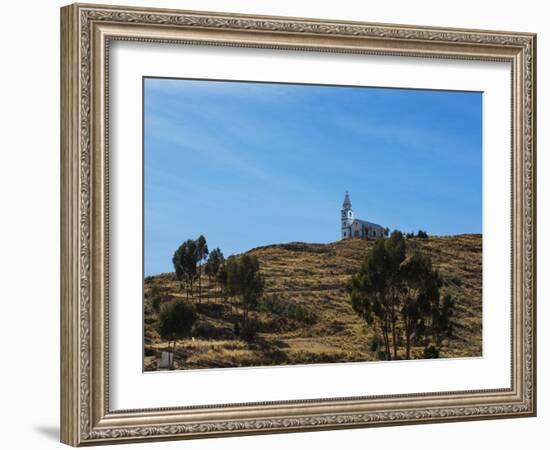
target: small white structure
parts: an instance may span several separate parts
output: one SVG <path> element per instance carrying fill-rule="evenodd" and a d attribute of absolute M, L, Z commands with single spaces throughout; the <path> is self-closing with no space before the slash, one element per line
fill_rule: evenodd
<path fill-rule="evenodd" d="M 348 192 L 346 191 L 342 209 L 341 212 L 341 239 L 346 239 L 357 238 L 364 239 L 381 237 L 386 235 L 386 229 L 380 225 L 355 218 Z"/>
<path fill-rule="evenodd" d="M 158 368 L 161 369 L 170 369 L 171 364 L 172 360 L 172 353 L 167 351 L 161 351 L 160 355 L 160 359 L 158 361 Z"/>

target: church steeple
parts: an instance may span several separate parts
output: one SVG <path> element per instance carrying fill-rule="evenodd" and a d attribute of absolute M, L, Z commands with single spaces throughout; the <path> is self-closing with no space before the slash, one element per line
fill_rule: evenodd
<path fill-rule="evenodd" d="M 352 208 L 351 202 L 349 196 L 349 194 L 346 190 L 344 201 L 342 206 L 341 215 L 341 239 L 347 239 L 351 237 L 351 225 L 354 219 L 354 214 Z"/>
<path fill-rule="evenodd" d="M 351 209 L 352 205 L 350 200 L 348 191 L 346 191 L 345 194 L 345 196 L 343 204 L 343 209 Z"/>

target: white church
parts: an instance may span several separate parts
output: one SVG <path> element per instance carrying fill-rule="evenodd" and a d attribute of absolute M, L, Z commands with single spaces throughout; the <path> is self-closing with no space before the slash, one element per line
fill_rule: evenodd
<path fill-rule="evenodd" d="M 386 229 L 380 225 L 366 221 L 354 218 L 352 207 L 348 192 L 346 191 L 342 209 L 341 212 L 341 237 L 344 241 L 345 239 L 358 238 L 365 239 L 383 237 L 386 233 Z"/>

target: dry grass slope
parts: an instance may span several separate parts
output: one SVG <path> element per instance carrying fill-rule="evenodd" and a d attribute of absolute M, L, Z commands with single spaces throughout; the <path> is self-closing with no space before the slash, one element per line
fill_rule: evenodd
<path fill-rule="evenodd" d="M 257 248 L 249 251 L 260 259 L 262 273 L 266 280 L 266 292 L 258 310 L 251 315 L 258 324 L 260 331 L 255 342 L 249 343 L 236 339 L 233 333 L 233 325 L 240 312 L 237 306 L 224 302 L 220 296 L 218 287 L 203 276 L 203 300 L 197 307 L 199 318 L 193 330 L 193 338 L 177 341 L 175 368 L 184 369 L 362 361 L 374 360 L 375 356 L 369 349 L 369 341 L 373 333 L 353 311 L 345 287 L 346 282 L 356 270 L 374 241 L 349 240 L 325 244 L 290 243 Z M 441 273 L 444 280 L 443 295 L 449 292 L 455 300 L 456 309 L 452 339 L 444 341 L 441 357 L 465 357 L 482 356 L 482 239 L 480 234 L 408 240 L 409 246 L 415 246 L 430 255 L 435 266 Z M 173 274 L 163 274 L 147 278 L 145 285 L 145 370 L 155 370 L 159 351 L 166 347 L 154 329 L 156 317 L 148 298 L 154 284 L 162 291 L 164 302 L 184 295 Z M 413 349 L 413 357 L 421 357 L 421 349 Z"/>

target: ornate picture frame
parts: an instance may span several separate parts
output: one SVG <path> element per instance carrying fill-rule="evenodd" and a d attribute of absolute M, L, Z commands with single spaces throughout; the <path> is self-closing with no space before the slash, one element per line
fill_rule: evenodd
<path fill-rule="evenodd" d="M 75 4 L 61 8 L 61 441 L 74 446 L 172 439 L 187 439 L 222 436 L 335 429 L 345 428 L 534 416 L 536 412 L 536 157 L 536 35 L 529 33 L 441 28 L 203 12 Z M 128 41 L 323 52 L 452 59 L 468 61 L 503 61 L 511 64 L 512 205 L 511 268 L 511 386 L 507 388 L 382 396 L 336 398 L 235 404 L 113 411 L 109 404 L 109 233 L 109 152 L 108 70 L 110 45 L 115 41 Z"/>

